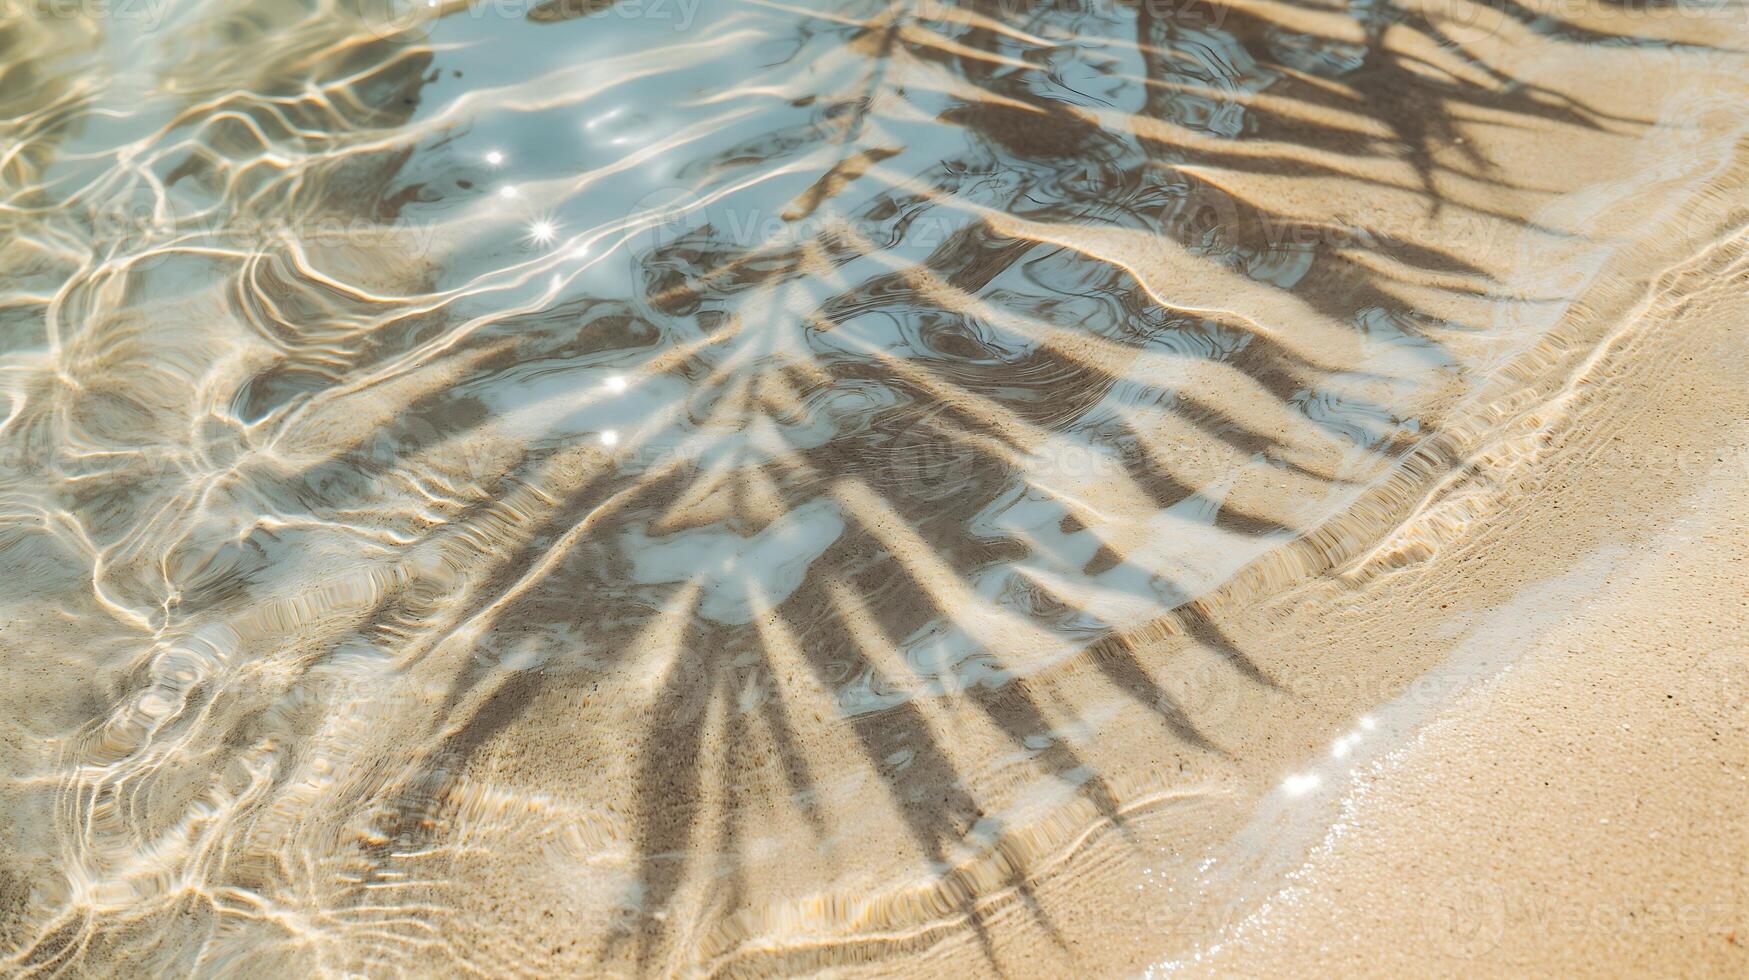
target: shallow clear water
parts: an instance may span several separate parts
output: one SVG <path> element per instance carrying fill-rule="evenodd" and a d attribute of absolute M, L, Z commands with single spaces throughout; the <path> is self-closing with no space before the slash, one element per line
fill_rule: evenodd
<path fill-rule="evenodd" d="M 8 673 L 8 847 L 0 862 L 0 929 L 17 973 L 790 972 L 848 964 L 918 968 L 938 945 L 968 944 L 990 968 L 1029 973 L 1017 935 L 1068 948 L 1037 889 L 1096 827 L 1119 828 L 1112 847 L 1203 854 L 1189 822 L 1125 832 L 1126 819 L 1246 770 L 1250 742 L 1224 733 L 1284 684 L 1201 603 L 1248 575 L 1264 593 L 1364 552 L 1404 466 L 1511 357 L 1534 349 L 1610 252 L 1573 217 L 1687 184 L 1703 167 L 1586 174 L 1518 147 L 1503 161 L 1476 147 L 1473 123 L 1560 139 L 1681 140 L 1690 130 L 1552 89 L 1474 53 L 1501 32 L 1564 57 L 1670 55 L 1621 9 L 1599 4 L 1571 22 L 1513 6 L 1426 14 L 1388 3 L 784 3 L 680 0 L 324 5 L 119 0 L 100 9 L 9 7 L 0 28 L 4 114 L 0 592 Z M 1148 937 L 1188 922 L 1176 907 L 1146 913 Z"/>

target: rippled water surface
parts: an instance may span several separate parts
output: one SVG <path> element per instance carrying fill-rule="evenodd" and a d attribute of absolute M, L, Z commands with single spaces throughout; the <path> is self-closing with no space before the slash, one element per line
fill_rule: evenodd
<path fill-rule="evenodd" d="M 1476 414 L 1478 394 L 1545 343 L 1621 240 L 1596 222 L 1694 195 L 1740 133 L 1741 95 L 1713 87 L 1631 106 L 1550 82 L 1564 64 L 1610 78 L 1692 62 L 1696 79 L 1743 73 L 1710 24 L 1742 25 L 1741 6 L 1407 5 L 1395 2 L 564 0 L 11 3 L 0 16 L 0 398 L 0 646 L 10 689 L 0 701 L 0 942 L 16 975 L 269 975 L 786 973 L 838 967 L 1062 974 L 1099 932 L 1145 964 L 1203 926 L 1167 869 L 1198 867 L 1275 772 L 1283 732 L 1325 651 L 1307 643 L 1258 649 L 1225 630 L 1220 611 L 1368 554 L 1418 487 L 1464 465 L 1440 439 Z"/>

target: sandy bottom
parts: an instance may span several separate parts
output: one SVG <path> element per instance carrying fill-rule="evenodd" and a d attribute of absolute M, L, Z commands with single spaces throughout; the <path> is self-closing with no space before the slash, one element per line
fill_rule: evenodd
<path fill-rule="evenodd" d="M 1277 891 L 1184 969 L 1189 975 L 1741 975 L 1749 966 L 1749 604 L 1742 584 L 1749 569 L 1749 435 L 1741 398 L 1746 375 L 1742 257 L 1726 249 L 1715 294 L 1647 327 L 1648 337 L 1617 357 L 1632 359 L 1607 393 L 1551 447 L 1547 488 L 1494 517 L 1451 575 L 1418 575 L 1382 603 L 1425 602 L 1455 583 L 1454 602 L 1475 609 L 1487 596 L 1507 599 L 1475 613 L 1425 615 L 1432 628 L 1463 630 L 1456 671 L 1489 661 L 1508 669 L 1456 697 L 1407 742 L 1345 781 L 1330 829 Z"/>
<path fill-rule="evenodd" d="M 1745 970 L 1745 509 L 1749 468 L 1749 76 L 1743 25 L 1708 7 L 1539 4 L 1474 24 L 1486 4 L 1185 3 L 693 4 L 685 27 L 638 3 L 432 4 L 178 3 L 149 43 L 106 21 L 0 15 L 20 62 L 0 199 L 0 666 L 0 973 L 23 976 L 1112 976 L 1179 970 L 1241 975 L 1614 972 L 1741 975 Z"/>
<path fill-rule="evenodd" d="M 1528 643 L 1506 645 L 1517 662 L 1509 673 L 1455 703 L 1408 746 L 1353 779 L 1338 823 L 1280 894 L 1221 947 L 1184 972 L 1191 975 L 1402 975 L 1406 973 L 1445 975 L 1741 975 L 1749 964 L 1749 740 L 1745 740 L 1745 659 L 1740 639 L 1749 622 L 1739 578 L 1749 571 L 1748 496 L 1738 465 L 1730 465 L 1668 530 L 1639 552 L 1612 551 L 1576 560 L 1574 573 L 1539 593 L 1541 611 L 1558 611 L 1567 621 Z"/>

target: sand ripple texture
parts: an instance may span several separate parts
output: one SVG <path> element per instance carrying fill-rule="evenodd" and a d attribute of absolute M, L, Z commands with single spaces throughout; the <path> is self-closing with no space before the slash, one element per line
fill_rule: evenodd
<path fill-rule="evenodd" d="M 1206 929 L 1187 891 L 1299 752 L 1425 664 L 1350 665 L 1347 686 L 1315 683 L 1332 650 L 1230 635 L 1222 612 L 1333 573 L 1364 584 L 1425 560 L 1488 505 L 1417 514 L 1502 426 L 1549 418 L 1607 329 L 1597 316 L 1653 239 L 1692 254 L 1743 224 L 1736 147 L 1748 125 L 1742 4 L 1215 0 L 479 0 L 121 0 L 106 4 L 7 3 L 0 21 L 0 967 L 10 976 L 754 975 L 813 971 L 1040 975 L 1111 960 L 1090 929 L 1145 958 Z"/>

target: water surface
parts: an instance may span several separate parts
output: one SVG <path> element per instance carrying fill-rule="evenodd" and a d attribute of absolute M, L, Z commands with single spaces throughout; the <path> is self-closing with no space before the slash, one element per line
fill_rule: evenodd
<path fill-rule="evenodd" d="M 1303 700 L 1321 650 L 1253 648 L 1224 632 L 1218 601 L 1245 602 L 1365 553 L 1420 486 L 1464 465 L 1431 449 L 1512 358 L 1538 349 L 1613 251 L 1589 223 L 1622 201 L 1678 200 L 1731 143 L 1695 122 L 1729 102 L 1687 98 L 1670 118 L 1556 87 L 1523 66 L 1559 60 L 1601 72 L 1681 57 L 1729 75 L 1733 53 L 1671 36 L 1742 8 L 1422 9 L 1385 2 L 744 2 L 683 0 L 380 4 L 161 0 L 78 11 L 15 4 L 4 13 L 0 541 L 7 844 L 0 858 L 0 932 L 17 975 L 760 973 L 849 968 L 1049 972 L 1102 927 L 1145 959 L 1203 927 L 1190 898 L 1149 882 L 1203 862 L 1278 763 L 1276 707 Z M 1341 706 L 1387 693 L 1359 684 Z"/>

